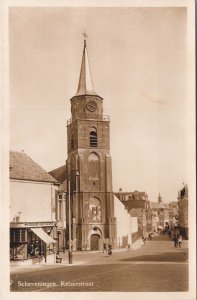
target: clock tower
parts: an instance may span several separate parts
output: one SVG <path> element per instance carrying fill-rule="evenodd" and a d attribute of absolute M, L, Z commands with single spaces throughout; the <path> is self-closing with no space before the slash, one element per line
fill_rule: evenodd
<path fill-rule="evenodd" d="M 103 115 L 103 98 L 96 93 L 93 86 L 87 52 L 86 39 L 84 41 L 83 53 L 79 81 L 77 92 L 71 99 L 71 118 L 67 123 L 67 145 L 68 157 L 66 162 L 67 174 L 70 190 L 72 237 L 74 250 L 98 250 L 102 249 L 104 243 L 116 244 L 116 220 L 114 216 L 114 197 L 112 187 L 112 169 L 110 151 L 110 125 L 109 116 Z M 69 219 L 67 214 L 67 224 Z"/>

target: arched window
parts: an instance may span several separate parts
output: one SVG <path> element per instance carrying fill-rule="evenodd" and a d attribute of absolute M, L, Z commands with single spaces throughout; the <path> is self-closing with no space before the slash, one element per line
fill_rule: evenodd
<path fill-rule="evenodd" d="M 90 199 L 89 202 L 88 218 L 90 222 L 101 222 L 101 203 L 99 199 L 95 197 L 94 197 Z"/>
<path fill-rule="evenodd" d="M 90 155 L 88 157 L 88 166 L 89 178 L 90 180 L 94 180 L 96 179 L 98 180 L 100 176 L 99 177 L 100 171 L 100 161 L 99 156 L 95 153 L 90 153 Z"/>
<path fill-rule="evenodd" d="M 92 152 L 94 153 L 90 153 L 90 155 L 88 157 L 88 167 L 89 187 L 89 191 L 94 191 L 99 190 L 100 186 L 100 160 L 99 156 L 96 153 Z"/>
<path fill-rule="evenodd" d="M 90 147 L 97 147 L 98 143 L 97 145 L 97 131 L 95 127 L 92 127 L 90 130 Z"/>

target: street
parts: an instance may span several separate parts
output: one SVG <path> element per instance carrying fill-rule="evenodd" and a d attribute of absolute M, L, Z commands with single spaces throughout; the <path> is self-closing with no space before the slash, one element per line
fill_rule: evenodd
<path fill-rule="evenodd" d="M 50 265 L 45 265 L 29 268 L 18 269 L 11 270 L 11 291 L 41 291 L 45 292 L 50 291 L 56 292 L 75 291 L 105 291 L 140 292 L 175 292 L 188 290 L 188 251 L 187 246 L 188 242 L 184 240 L 181 248 L 175 248 L 173 243 L 167 235 L 156 235 L 152 240 L 148 240 L 145 245 L 135 250 L 114 251 L 111 257 L 101 252 L 76 252 L 73 256 L 73 265 L 68 265 L 68 261 L 67 254 L 61 254 L 63 258 L 62 264 Z"/>

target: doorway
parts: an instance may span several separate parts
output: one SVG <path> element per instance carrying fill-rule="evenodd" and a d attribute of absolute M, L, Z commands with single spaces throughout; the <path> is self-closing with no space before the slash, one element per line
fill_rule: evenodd
<path fill-rule="evenodd" d="M 99 239 L 100 239 L 99 235 L 95 234 L 92 234 L 90 240 L 90 250 L 99 250 Z"/>

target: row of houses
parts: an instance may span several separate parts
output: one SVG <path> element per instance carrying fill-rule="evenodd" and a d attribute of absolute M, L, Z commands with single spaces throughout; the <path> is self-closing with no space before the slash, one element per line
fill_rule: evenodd
<path fill-rule="evenodd" d="M 137 217 L 138 221 L 138 231 L 133 234 L 133 240 L 137 239 L 140 235 L 146 235 L 152 232 L 157 232 L 161 230 L 165 230 L 170 232 L 175 230 L 180 232 L 185 238 L 188 238 L 188 190 L 187 185 L 183 185 L 185 186 L 179 191 L 178 196 L 178 201 L 173 201 L 169 203 L 163 202 L 160 193 L 157 202 L 153 202 L 149 201 L 148 196 L 145 192 L 140 192 L 136 191 L 132 192 L 124 192 L 120 191 L 114 195 L 122 202 L 129 213 L 133 217 Z"/>

